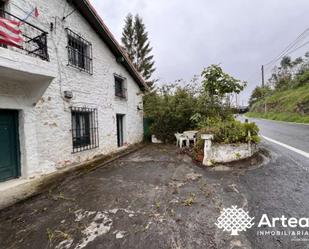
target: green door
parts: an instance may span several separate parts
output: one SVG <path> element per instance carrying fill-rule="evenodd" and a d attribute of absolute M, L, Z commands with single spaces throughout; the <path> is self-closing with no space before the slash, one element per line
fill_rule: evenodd
<path fill-rule="evenodd" d="M 18 111 L 4 110 L 0 110 L 0 181 L 4 181 L 10 179 L 16 178 L 20 175 L 19 158 L 19 154 L 18 121 Z"/>

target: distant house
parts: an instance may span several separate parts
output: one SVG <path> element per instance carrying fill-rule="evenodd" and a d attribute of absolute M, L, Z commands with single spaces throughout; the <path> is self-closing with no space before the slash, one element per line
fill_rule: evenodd
<path fill-rule="evenodd" d="M 116 151 L 130 144 L 141 142 L 143 135 L 143 125 L 142 98 L 143 92 L 147 87 L 110 32 L 89 2 L 85 0 L 10 0 L 6 1 L 0 0 L 0 15 L 7 20 L 13 21 L 12 25 L 22 22 L 18 28 L 22 34 L 9 29 L 8 34 L 22 37 L 22 42 L 13 39 L 16 43 L 20 43 L 21 47 L 12 46 L 8 40 L 0 36 L 0 96 L 0 182 L 18 178 L 22 179 L 55 171 L 59 167 L 68 166 L 88 160 L 95 156 Z M 4 27 L 0 25 L 2 32 Z"/>

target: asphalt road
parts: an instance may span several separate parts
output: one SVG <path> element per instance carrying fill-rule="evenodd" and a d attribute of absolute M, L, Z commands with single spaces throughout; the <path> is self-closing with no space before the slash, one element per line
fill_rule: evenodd
<path fill-rule="evenodd" d="M 261 146 L 267 149 L 270 153 L 270 161 L 263 167 L 248 173 L 240 178 L 239 183 L 243 192 L 247 198 L 250 214 L 254 216 L 257 223 L 263 214 L 267 214 L 270 218 L 280 217 L 284 215 L 289 218 L 294 217 L 298 219 L 304 217 L 309 218 L 309 158 L 297 152 L 297 149 L 308 154 L 309 150 L 309 125 L 303 125 L 257 119 L 248 119 L 257 123 L 260 128 L 261 135 L 281 143 L 285 146 L 263 138 Z M 262 236 L 256 234 L 261 230 L 256 227 L 247 232 L 247 237 L 251 244 L 252 248 L 309 248 L 309 235 L 292 236 L 290 235 Z M 309 232 L 309 228 L 285 228 L 278 224 L 276 227 L 267 230 L 288 232 L 291 231 L 305 231 Z M 286 148 L 290 146 L 293 148 Z"/>
<path fill-rule="evenodd" d="M 297 124 L 293 124 L 293 123 L 273 121 L 261 119 L 257 119 L 249 118 L 249 120 L 255 122 L 259 126 L 261 134 L 262 135 L 275 140 L 303 151 L 309 153 L 309 125 Z"/>

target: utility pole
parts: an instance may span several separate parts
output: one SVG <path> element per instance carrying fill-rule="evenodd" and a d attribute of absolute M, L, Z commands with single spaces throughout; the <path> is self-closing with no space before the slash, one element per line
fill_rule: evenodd
<path fill-rule="evenodd" d="M 264 66 L 263 64 L 261 68 L 262 72 L 262 89 L 263 87 L 262 92 L 263 90 L 265 85 L 264 82 Z M 267 105 L 265 101 L 266 97 L 265 95 L 264 97 L 264 113 L 268 112 L 267 111 Z"/>
<path fill-rule="evenodd" d="M 263 64 L 261 68 L 262 72 L 262 88 L 264 88 L 264 66 Z"/>

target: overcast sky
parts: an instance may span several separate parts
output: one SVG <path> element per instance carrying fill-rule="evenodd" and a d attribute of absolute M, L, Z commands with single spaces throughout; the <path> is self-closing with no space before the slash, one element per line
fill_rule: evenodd
<path fill-rule="evenodd" d="M 248 86 L 241 97 L 245 102 L 256 85 L 261 83 L 260 69 L 262 64 L 266 63 L 281 53 L 281 51 L 309 26 L 309 0 L 190 0 L 129 0 L 91 0 L 97 10 L 116 38 L 120 41 L 122 29 L 124 24 L 124 19 L 129 12 L 133 14 L 137 13 L 143 18 L 149 34 L 157 69 L 155 75 L 162 82 L 172 82 L 178 79 L 190 80 L 195 74 L 200 74 L 203 68 L 211 64 L 221 64 L 225 71 L 242 80 L 248 81 Z M 292 57 L 304 53 L 304 49 L 309 50 L 309 45 L 302 50 L 295 52 Z M 266 76 L 269 76 L 270 66 L 266 70 Z M 308 36 L 299 46 L 309 40 Z"/>

